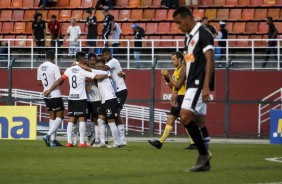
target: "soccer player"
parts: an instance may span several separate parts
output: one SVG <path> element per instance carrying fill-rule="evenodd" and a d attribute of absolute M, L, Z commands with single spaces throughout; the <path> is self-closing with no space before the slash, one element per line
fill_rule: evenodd
<path fill-rule="evenodd" d="M 106 74 L 98 75 L 93 72 L 88 72 L 81 68 L 77 65 L 69 67 L 61 77 L 52 85 L 50 89 L 45 91 L 43 95 L 47 96 L 59 85 L 61 85 L 68 77 L 70 89 L 68 100 L 68 116 L 70 117 L 70 121 L 67 127 L 67 136 L 68 140 L 67 147 L 73 147 L 72 138 L 71 140 L 72 134 L 72 129 L 73 125 L 79 122 L 79 131 L 80 135 L 79 139 L 79 147 L 87 147 L 87 144 L 84 143 L 84 139 L 86 131 L 86 126 L 85 124 L 87 112 L 87 105 L 86 101 L 87 97 L 86 95 L 85 80 L 86 78 L 97 79 L 104 79 L 110 77 Z M 86 62 L 85 58 L 86 54 L 83 52 L 78 52 L 76 55 L 76 61 L 84 65 Z"/>
<path fill-rule="evenodd" d="M 175 120 L 179 117 L 179 114 L 184 96 L 186 91 L 185 83 L 183 83 L 181 87 L 178 91 L 177 106 L 172 106 L 170 113 L 168 117 L 165 129 L 160 139 L 158 140 L 148 140 L 149 143 L 159 149 L 161 149 L 163 144 L 169 135 L 173 128 L 173 124 Z M 179 78 L 181 69 L 182 69 L 184 56 L 181 52 L 174 52 L 171 57 L 172 61 L 172 63 L 176 68 L 171 79 L 167 72 L 167 70 L 163 70 L 162 73 L 167 83 L 172 90 L 173 94 L 175 90 L 174 84 L 175 86 L 175 81 L 176 83 Z M 192 145 L 194 145 L 194 142 L 190 138 L 191 144 Z"/>
<path fill-rule="evenodd" d="M 214 47 L 213 35 L 208 31 L 199 23 L 194 20 L 191 10 L 186 7 L 180 7 L 174 11 L 173 17 L 175 22 L 186 36 L 186 49 L 185 62 L 186 72 L 181 75 L 186 74 L 186 84 L 187 90 L 181 107 L 180 116 L 180 120 L 182 124 L 187 130 L 197 146 L 199 152 L 199 156 L 195 165 L 191 168 L 184 170 L 188 172 L 207 171 L 206 166 L 211 157 L 204 143 L 203 134 L 200 130 L 196 123 L 197 123 L 196 115 L 206 115 L 206 104 L 210 99 L 211 92 L 210 87 L 211 81 L 214 74 L 214 55 L 213 51 Z M 177 104 L 177 93 L 175 92 L 172 99 L 173 104 Z"/>
<path fill-rule="evenodd" d="M 59 86 L 51 92 L 51 94 L 45 97 L 44 98 L 45 103 L 50 116 L 49 125 L 49 130 L 48 132 L 43 138 L 47 146 L 55 147 L 56 146 L 62 146 L 56 139 L 56 131 L 62 123 L 64 115 L 63 116 L 64 110 L 64 106 Z M 53 84 L 53 83 L 61 77 L 61 74 L 58 66 L 54 64 L 55 55 L 53 51 L 50 50 L 46 52 L 46 61 L 38 67 L 37 74 L 37 80 L 39 81 L 39 85 L 43 86 L 45 90 L 49 89 Z M 51 138 L 51 143 L 50 141 Z"/>
<path fill-rule="evenodd" d="M 98 36 L 97 29 L 97 20 L 95 16 L 94 17 L 91 9 L 88 9 L 86 12 L 88 16 L 87 15 L 86 24 L 88 27 L 87 39 L 89 39 L 88 43 L 87 41 L 87 46 L 91 48 L 89 48 L 89 53 L 92 52 L 94 52 L 94 48 L 96 45 L 96 41 L 92 41 L 96 39 L 97 39 L 97 34 Z"/>
<path fill-rule="evenodd" d="M 103 7 L 104 17 L 105 15 L 104 20 L 104 24 L 102 32 L 102 39 L 103 37 L 105 47 L 108 47 L 109 45 L 108 40 L 108 36 L 113 32 L 114 24 L 114 16 L 112 16 L 112 15 L 108 13 L 109 7 L 107 6 L 105 6 Z"/>

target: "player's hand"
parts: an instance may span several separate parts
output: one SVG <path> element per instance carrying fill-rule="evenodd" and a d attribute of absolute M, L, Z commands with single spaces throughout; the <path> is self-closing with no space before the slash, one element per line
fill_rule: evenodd
<path fill-rule="evenodd" d="M 209 87 L 204 87 L 202 91 L 202 99 L 204 103 L 208 103 L 211 99 L 210 97 L 211 93 Z"/>
<path fill-rule="evenodd" d="M 161 70 L 161 74 L 164 76 L 168 76 L 168 70 Z"/>
<path fill-rule="evenodd" d="M 44 96 L 46 97 L 50 95 L 51 91 L 49 90 L 47 90 L 43 92 Z"/>
<path fill-rule="evenodd" d="M 125 73 L 122 71 L 120 71 L 117 75 L 122 78 L 124 77 Z"/>
<path fill-rule="evenodd" d="M 172 96 L 170 102 L 171 106 L 174 107 L 178 107 L 178 102 L 177 101 L 178 95 L 177 91 L 175 91 Z"/>

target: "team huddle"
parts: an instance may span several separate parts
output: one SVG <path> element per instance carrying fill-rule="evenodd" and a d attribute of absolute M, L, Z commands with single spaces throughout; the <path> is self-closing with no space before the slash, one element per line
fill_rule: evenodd
<path fill-rule="evenodd" d="M 64 81 L 68 79 L 70 87 L 68 101 L 68 111 L 69 121 L 67 127 L 67 147 L 75 147 L 77 134 L 79 131 L 79 147 L 111 147 L 115 148 L 127 145 L 125 138 L 124 124 L 120 114 L 127 97 L 127 88 L 124 79 L 125 75 L 122 71 L 119 61 L 112 57 L 110 49 L 104 48 L 100 57 L 93 53 L 88 54 L 88 62 L 86 62 L 86 55 L 83 51 L 76 54 L 76 62 L 61 75 L 58 67 L 53 63 L 55 56 L 53 51 L 46 51 L 46 62 L 39 66 L 38 71 L 38 79 L 44 87 L 44 98 L 47 108 L 50 114 L 49 132 L 42 138 L 48 146 L 60 146 L 60 144 L 56 139 L 55 133 L 62 121 L 64 107 L 59 87 Z M 114 142 L 113 144 L 107 145 L 108 133 L 111 132 Z M 86 144 L 85 139 L 86 131 L 88 137 Z M 86 124 L 87 118 L 91 121 Z"/>

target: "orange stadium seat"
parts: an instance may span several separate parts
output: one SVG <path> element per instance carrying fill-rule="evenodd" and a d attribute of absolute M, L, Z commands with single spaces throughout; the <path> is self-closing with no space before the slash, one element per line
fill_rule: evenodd
<path fill-rule="evenodd" d="M 151 7 L 152 5 L 152 0 L 141 0 L 141 6 L 144 7 Z"/>
<path fill-rule="evenodd" d="M 225 5 L 225 0 L 214 0 L 213 3 L 213 5 L 217 6 L 221 6 Z"/>
<path fill-rule="evenodd" d="M 261 6 L 263 4 L 263 0 L 251 0 L 251 4 L 249 5 L 256 6 Z"/>
<path fill-rule="evenodd" d="M 86 47 L 87 46 L 87 42 L 85 41 L 81 41 L 81 45 L 82 47 Z M 81 35 L 80 39 L 87 39 L 87 36 L 85 35 Z"/>
<path fill-rule="evenodd" d="M 96 10 L 96 16 L 95 14 L 97 21 L 103 21 L 104 19 L 104 15 L 102 10 L 98 10 L 97 12 Z"/>
<path fill-rule="evenodd" d="M 148 39 L 159 39 L 162 37 L 158 36 L 149 36 Z M 160 42 L 158 41 L 154 41 L 154 47 L 160 47 Z M 152 47 L 152 42 L 147 42 L 147 47 Z"/>
<path fill-rule="evenodd" d="M 271 5 L 269 6 L 275 5 L 275 1 L 277 0 L 264 0 L 263 4 L 266 5 Z"/>
<path fill-rule="evenodd" d="M 155 16 L 155 10 L 153 9 L 145 9 L 143 13 L 143 15 L 142 19 L 145 20 L 153 20 Z"/>
<path fill-rule="evenodd" d="M 98 23 L 97 29 L 98 33 L 98 35 L 101 35 L 103 27 L 103 23 Z"/>
<path fill-rule="evenodd" d="M 73 10 L 72 13 L 71 17 L 75 17 L 76 19 L 76 20 L 80 21 L 83 20 L 83 11 L 81 10 Z"/>
<path fill-rule="evenodd" d="M 71 16 L 71 10 L 62 10 L 60 11 L 59 20 L 70 20 Z"/>
<path fill-rule="evenodd" d="M 39 1 L 38 0 L 34 0 L 33 8 L 34 7 L 36 7 L 37 8 L 39 4 Z"/>
<path fill-rule="evenodd" d="M 240 20 L 242 15 L 242 9 L 231 9 L 229 15 L 229 19 L 232 20 Z"/>
<path fill-rule="evenodd" d="M 93 0 L 82 0 L 81 5 L 81 7 L 86 8 L 93 7 Z"/>
<path fill-rule="evenodd" d="M 272 17 L 274 21 L 275 20 L 280 18 L 280 8 L 271 8 L 269 9 L 268 10 L 267 17 Z"/>
<path fill-rule="evenodd" d="M 153 34 L 157 33 L 158 27 L 158 23 L 148 23 L 146 24 L 145 33 L 148 34 Z"/>
<path fill-rule="evenodd" d="M 204 16 L 205 11 L 203 10 L 205 9 L 194 9 L 193 12 L 194 19 L 197 21 L 198 20 L 202 20 Z"/>
<path fill-rule="evenodd" d="M 276 0 L 276 1 L 275 5 L 282 6 L 282 0 Z"/>
<path fill-rule="evenodd" d="M 109 10 L 109 15 L 110 13 L 113 17 L 114 16 L 115 21 L 116 20 L 119 20 L 119 10 Z"/>
<path fill-rule="evenodd" d="M 24 40 L 18 40 L 16 41 L 15 42 L 15 46 L 24 47 L 25 47 L 27 42 Z M 27 39 L 27 36 L 25 35 L 18 35 L 17 34 L 16 39 Z"/>
<path fill-rule="evenodd" d="M 179 0 L 179 6 L 186 6 L 186 0 Z"/>
<path fill-rule="evenodd" d="M 229 47 L 235 47 L 236 46 L 236 42 L 234 41 L 229 41 Z M 228 39 L 236 39 L 236 35 L 228 35 Z"/>
<path fill-rule="evenodd" d="M 1 13 L 1 20 L 11 20 L 12 16 L 12 10 L 2 10 Z"/>
<path fill-rule="evenodd" d="M 267 15 L 267 9 L 256 9 L 255 12 L 255 19 L 260 20 L 265 20 L 265 19 Z"/>
<path fill-rule="evenodd" d="M 32 22 L 27 22 L 26 26 L 26 30 L 24 31 L 28 34 L 31 34 L 32 32 Z"/>
<path fill-rule="evenodd" d="M 252 35 L 251 34 L 250 39 L 262 39 L 262 35 Z M 254 46 L 256 47 L 260 47 L 261 45 L 261 41 L 254 41 Z M 253 43 L 251 42 L 249 42 L 249 46 L 252 46 L 251 44 Z"/>
<path fill-rule="evenodd" d="M 261 34 L 266 34 L 268 31 L 269 26 L 268 26 L 266 22 L 260 22 L 258 26 L 258 33 Z"/>
<path fill-rule="evenodd" d="M 172 41 L 161 41 L 160 44 L 161 47 L 172 47 Z M 172 40 L 173 38 L 173 36 L 161 36 L 161 39 L 164 40 Z"/>
<path fill-rule="evenodd" d="M 80 28 L 82 33 L 85 33 L 85 29 L 86 25 L 85 23 L 77 23 L 77 24 Z"/>
<path fill-rule="evenodd" d="M 278 31 L 278 33 L 282 33 L 282 23 L 280 22 L 274 22 L 275 26 Z"/>
<path fill-rule="evenodd" d="M 146 23 L 138 23 L 138 26 L 143 28 L 145 31 L 146 25 Z"/>
<path fill-rule="evenodd" d="M 2 22 L 0 22 L 0 31 L 2 28 Z"/>
<path fill-rule="evenodd" d="M 122 39 L 127 39 L 131 40 L 134 39 L 134 36 L 122 36 Z M 127 47 L 127 43 L 128 42 L 124 41 L 120 43 L 120 46 L 123 47 Z M 131 42 L 129 43 L 130 47 L 134 47 L 134 42 Z"/>
<path fill-rule="evenodd" d="M 177 24 L 173 22 L 172 24 L 171 22 L 170 31 L 172 33 L 182 33 L 182 32 L 179 28 Z"/>
<path fill-rule="evenodd" d="M 248 47 L 249 43 L 248 41 L 240 40 L 242 41 L 237 41 L 236 44 L 237 47 Z M 249 39 L 249 36 L 247 35 L 239 35 L 238 34 L 237 39 Z"/>
<path fill-rule="evenodd" d="M 27 44 L 25 45 L 30 47 L 31 45 L 31 41 L 27 41 L 26 43 Z M 33 39 L 31 35 L 30 35 L 26 38 L 29 39 Z M 32 40 L 33 44 L 34 46 L 35 44 L 34 40 L 33 42 Z"/>
<path fill-rule="evenodd" d="M 266 47 L 268 46 L 268 42 L 264 41 L 262 41 L 261 44 L 261 46 Z M 262 39 L 268 39 L 268 35 L 263 35 Z"/>
<path fill-rule="evenodd" d="M 70 2 L 69 1 L 71 0 L 58 0 L 57 4 L 55 5 L 58 7 L 64 7 L 65 8 L 70 6 Z"/>
<path fill-rule="evenodd" d="M 184 48 L 184 42 L 185 36 L 174 36 L 174 40 L 180 40 L 178 39 L 183 40 L 183 41 L 178 42 L 179 46 L 178 44 L 178 47 L 183 48 Z M 175 48 L 177 45 L 177 42 L 173 42 L 172 44 Z"/>
<path fill-rule="evenodd" d="M 128 6 L 131 7 L 139 7 L 141 4 L 140 0 L 129 0 Z"/>
<path fill-rule="evenodd" d="M 14 10 L 12 14 L 12 20 L 23 20 L 24 18 L 24 10 Z"/>
<path fill-rule="evenodd" d="M 38 10 L 40 11 L 37 11 L 41 13 L 43 18 L 42 17 L 43 20 L 47 20 L 48 15 L 48 11 L 46 10 Z"/>
<path fill-rule="evenodd" d="M 253 8 L 251 9 L 243 9 L 242 15 L 242 19 L 245 20 L 253 20 L 254 19 L 255 9 Z"/>
<path fill-rule="evenodd" d="M 227 22 L 226 25 L 226 29 L 230 32 L 232 32 L 233 28 L 233 22 Z"/>
<path fill-rule="evenodd" d="M 24 20 L 27 21 L 33 21 L 34 19 L 34 15 L 36 12 L 36 10 L 25 10 L 24 15 Z"/>
<path fill-rule="evenodd" d="M 251 4 L 251 0 L 238 0 L 238 5 L 241 6 L 247 6 Z"/>
<path fill-rule="evenodd" d="M 23 0 L 23 8 L 30 8 L 34 7 L 34 1 L 30 0 Z"/>
<path fill-rule="evenodd" d="M 63 23 L 61 27 L 61 31 L 63 35 L 65 35 L 70 24 L 68 23 Z"/>
<path fill-rule="evenodd" d="M 133 20 L 137 21 L 142 19 L 143 15 L 143 9 L 133 9 L 131 15 L 130 19 Z"/>
<path fill-rule="evenodd" d="M 131 10 L 120 10 L 119 15 L 119 20 L 126 21 L 130 19 L 131 17 Z"/>
<path fill-rule="evenodd" d="M 14 25 L 14 31 L 12 32 L 19 33 L 25 33 L 26 29 L 26 23 L 24 22 L 16 22 Z"/>
<path fill-rule="evenodd" d="M 127 35 L 132 34 L 132 28 L 131 30 L 132 23 L 123 23 L 121 27 L 122 31 L 123 36 L 124 35 Z"/>
<path fill-rule="evenodd" d="M 157 32 L 160 33 L 164 34 L 168 34 L 170 30 L 170 22 L 161 22 L 158 24 L 158 28 Z"/>
<path fill-rule="evenodd" d="M 217 20 L 227 20 L 229 17 L 229 9 L 218 9 L 217 14 Z"/>
<path fill-rule="evenodd" d="M 4 39 L 15 39 L 15 35 L 6 35 L 5 34 Z M 15 41 L 10 41 L 10 45 L 13 46 L 15 45 Z"/>
<path fill-rule="evenodd" d="M 175 10 L 172 9 L 168 10 L 167 19 L 165 20 L 173 20 L 173 15 L 174 11 Z"/>
<path fill-rule="evenodd" d="M 238 4 L 238 0 L 226 0 L 225 5 L 230 6 L 237 6 Z"/>
<path fill-rule="evenodd" d="M 86 10 L 84 10 L 83 13 L 83 20 L 86 20 L 88 15 L 86 12 Z"/>
<path fill-rule="evenodd" d="M 81 6 L 81 0 L 70 0 L 69 5 L 69 7 L 73 8 L 77 8 Z"/>
<path fill-rule="evenodd" d="M 258 30 L 258 22 L 247 22 L 246 25 L 246 30 L 244 30 L 248 33 L 256 33 Z"/>
<path fill-rule="evenodd" d="M 59 17 L 60 11 L 58 10 L 49 10 L 48 13 L 47 20 L 51 20 L 51 16 L 54 15 L 56 15 L 57 19 Z"/>
<path fill-rule="evenodd" d="M 217 15 L 217 9 L 206 9 L 205 13 L 205 17 L 206 17 L 210 20 L 216 19 Z"/>
<path fill-rule="evenodd" d="M 155 7 L 160 7 L 161 5 L 161 0 L 153 0 L 152 5 Z"/>
<path fill-rule="evenodd" d="M 213 5 L 213 0 L 201 0 L 200 3 L 201 6 L 209 6 Z"/>
<path fill-rule="evenodd" d="M 167 10 L 163 9 L 157 9 L 155 13 L 154 21 L 155 20 L 166 20 L 167 18 Z"/>
<path fill-rule="evenodd" d="M 14 22 L 3 22 L 1 31 L 3 32 L 1 33 L 9 33 L 13 32 L 14 28 Z"/>
<path fill-rule="evenodd" d="M 21 8 L 23 5 L 23 0 L 12 0 L 11 5 L 12 8 Z"/>
<path fill-rule="evenodd" d="M 240 33 L 244 33 L 245 32 L 245 28 L 246 24 L 245 22 L 234 22 L 232 32 L 235 33 L 239 34 Z"/>
<path fill-rule="evenodd" d="M 12 0 L 1 0 L 0 3 L 0 7 L 3 8 L 9 8 L 11 4 L 10 5 L 11 1 Z"/>

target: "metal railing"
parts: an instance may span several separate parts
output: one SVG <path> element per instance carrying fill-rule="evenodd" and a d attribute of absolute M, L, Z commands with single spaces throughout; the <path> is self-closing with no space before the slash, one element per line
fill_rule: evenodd
<path fill-rule="evenodd" d="M 282 109 L 282 103 L 280 104 L 263 103 L 259 103 L 258 110 L 258 137 L 262 136 L 261 135 L 261 128 L 262 124 L 270 121 L 270 110 L 275 109 Z M 282 88 L 281 88 L 276 91 L 270 94 L 261 100 L 263 102 L 268 101 L 277 102 L 281 102 L 282 100 Z"/>
<path fill-rule="evenodd" d="M 223 67 L 231 60 L 231 69 L 247 69 L 252 70 L 259 69 L 263 69 L 262 65 L 266 56 L 265 51 L 268 47 L 266 42 L 271 41 L 276 41 L 278 45 L 273 47 L 277 52 L 277 54 L 269 53 L 270 59 L 267 63 L 267 69 L 271 69 L 280 70 L 281 53 L 280 48 L 282 41 L 282 39 L 229 39 L 225 40 L 215 40 L 215 42 L 222 41 L 226 41 L 226 48 L 221 48 L 216 45 L 216 50 L 226 50 L 225 54 L 215 52 L 215 59 L 218 67 Z M 36 50 L 41 48 L 35 46 L 33 39 L 0 39 L 0 41 L 7 41 L 7 53 L 0 56 L 0 68 L 6 68 L 11 59 L 12 58 L 16 58 L 16 64 L 14 68 L 37 68 L 45 59 L 35 59 L 39 56 Z M 142 39 L 143 45 L 141 55 L 141 60 L 142 68 L 149 69 L 154 61 L 154 57 L 158 57 L 159 60 L 156 68 L 172 68 L 170 60 L 170 56 L 173 51 L 183 50 L 183 39 Z M 112 49 L 117 51 L 113 56 L 118 58 L 123 68 L 128 69 L 134 68 L 135 61 L 134 60 L 134 40 L 124 39 L 117 41 L 121 42 L 119 47 L 109 47 Z M 68 67 L 73 60 L 68 58 L 67 59 L 68 53 L 66 53 L 69 48 L 68 44 L 64 44 L 59 48 L 56 41 L 55 47 L 43 47 L 46 49 L 54 49 L 56 53 L 56 58 L 55 62 L 61 67 L 64 68 Z M 88 52 L 89 47 L 85 46 L 87 41 L 93 41 L 97 42 L 97 46 L 93 47 L 98 54 L 100 53 L 103 46 L 102 44 L 103 40 L 94 40 L 80 39 L 78 49 Z M 110 43 L 118 40 L 109 40 Z M 51 40 L 47 38 L 46 42 L 50 42 Z M 16 46 L 18 45 L 27 45 L 25 46 Z M 68 39 L 66 43 L 68 43 Z"/>
<path fill-rule="evenodd" d="M 143 136 L 149 129 L 150 111 L 149 107 L 125 104 L 124 108 L 121 112 L 121 116 L 125 119 L 125 123 L 126 135 L 130 131 L 141 133 Z M 16 106 L 22 104 L 33 106 L 37 106 L 38 110 L 37 115 L 40 123 L 44 118 L 49 120 L 49 114 L 44 110 L 45 104 L 43 100 L 43 96 L 42 92 L 33 91 L 18 89 L 12 89 L 12 97 L 14 100 L 14 105 Z M 154 108 L 154 123 L 158 128 L 154 129 L 155 133 L 161 135 L 163 129 L 162 125 L 166 123 L 167 118 L 169 111 L 167 110 L 160 109 Z M 8 97 L 8 89 L 0 89 L 0 97 Z M 61 126 L 60 130 L 66 131 L 66 126 L 65 128 L 64 123 L 67 123 L 69 119 L 68 116 L 64 116 L 64 122 Z M 177 130 L 179 122 L 177 119 L 174 124 L 174 129 L 173 134 L 177 135 Z M 64 103 L 65 108 L 68 109 L 67 100 L 67 96 L 63 95 Z M 38 126 L 38 131 L 46 130 L 46 127 Z"/>

